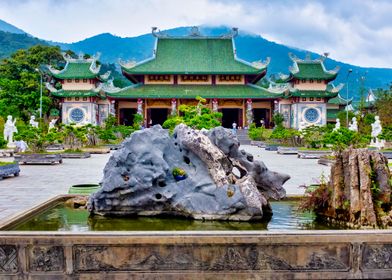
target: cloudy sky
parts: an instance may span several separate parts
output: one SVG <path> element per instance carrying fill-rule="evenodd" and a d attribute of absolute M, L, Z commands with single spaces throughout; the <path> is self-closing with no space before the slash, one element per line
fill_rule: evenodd
<path fill-rule="evenodd" d="M 157 26 L 162 30 L 180 26 L 205 25 L 222 25 L 235 26 L 241 29 L 258 34 L 272 41 L 320 53 L 329 52 L 331 58 L 361 66 L 385 67 L 392 68 L 392 0 L 261 0 L 0 0 L 0 18 L 37 37 L 52 41 L 73 42 L 102 33 L 107 32 L 124 37 L 135 36 L 150 32 L 152 26 Z"/>

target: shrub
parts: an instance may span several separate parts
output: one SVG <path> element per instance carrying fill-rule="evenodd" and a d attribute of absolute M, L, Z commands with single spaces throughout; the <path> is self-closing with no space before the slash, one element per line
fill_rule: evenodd
<path fill-rule="evenodd" d="M 249 126 L 248 135 L 251 140 L 258 141 L 264 140 L 266 139 L 264 135 L 263 135 L 266 129 L 263 127 L 255 127 L 257 126 L 253 123 Z"/>
<path fill-rule="evenodd" d="M 326 133 L 323 140 L 324 144 L 328 144 L 333 145 L 334 150 L 342 150 L 350 146 L 352 146 L 355 148 L 364 147 L 370 142 L 370 138 L 366 136 L 364 136 L 356 132 L 350 130 L 346 128 L 340 128 L 339 130 Z"/>
<path fill-rule="evenodd" d="M 298 140 L 300 133 L 298 130 L 292 129 L 287 129 L 280 125 L 275 128 L 270 136 L 270 139 L 274 139 L 279 140 L 282 144 L 287 145 L 298 146 L 299 144 L 299 140 Z"/>

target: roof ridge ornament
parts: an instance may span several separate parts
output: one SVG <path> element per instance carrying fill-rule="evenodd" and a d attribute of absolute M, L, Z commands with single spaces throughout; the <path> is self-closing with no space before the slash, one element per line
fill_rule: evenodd
<path fill-rule="evenodd" d="M 269 65 L 270 61 L 270 57 L 268 57 L 263 61 L 260 60 L 252 62 L 251 64 L 254 68 L 261 69 L 265 68 Z"/>
<path fill-rule="evenodd" d="M 152 27 L 152 35 L 157 38 L 166 38 L 170 37 L 167 33 L 163 33 L 162 31 L 157 28 L 159 27 Z"/>
<path fill-rule="evenodd" d="M 118 61 L 120 65 L 121 66 L 128 69 L 131 68 L 135 67 L 137 64 L 137 63 L 135 60 L 131 60 L 125 61 L 120 58 Z"/>
<path fill-rule="evenodd" d="M 192 26 L 190 30 L 190 34 L 187 36 L 194 37 L 204 37 L 201 34 L 201 33 L 198 26 Z"/>

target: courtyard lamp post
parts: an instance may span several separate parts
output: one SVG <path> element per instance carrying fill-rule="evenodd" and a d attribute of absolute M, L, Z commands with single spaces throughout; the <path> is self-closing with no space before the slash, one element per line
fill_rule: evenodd
<path fill-rule="evenodd" d="M 352 69 L 349 69 L 346 77 L 346 124 L 347 128 L 349 126 L 348 117 L 348 108 L 349 96 L 348 98 L 349 88 L 348 79 L 350 74 L 352 73 Z"/>
<path fill-rule="evenodd" d="M 40 77 L 40 111 L 39 109 L 40 115 L 40 120 L 42 120 L 42 89 L 43 77 L 41 71 L 37 68 L 34 70 L 39 73 Z"/>

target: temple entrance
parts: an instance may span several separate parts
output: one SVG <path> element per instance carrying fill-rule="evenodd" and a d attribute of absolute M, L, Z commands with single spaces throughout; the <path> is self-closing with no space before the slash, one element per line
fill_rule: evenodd
<path fill-rule="evenodd" d="M 242 109 L 236 108 L 223 108 L 219 110 L 222 114 L 222 126 L 226 128 L 232 128 L 232 124 L 235 122 L 237 123 L 237 127 L 243 126 L 242 125 Z"/>
<path fill-rule="evenodd" d="M 261 120 L 265 121 L 264 122 L 264 126 L 268 128 L 270 127 L 270 109 L 266 109 L 257 108 L 253 109 L 253 114 L 254 122 L 256 125 L 256 127 L 260 127 L 262 124 Z"/>
<path fill-rule="evenodd" d="M 148 127 L 158 124 L 162 125 L 167 119 L 167 118 L 169 114 L 169 109 L 167 108 L 150 108 L 152 109 L 148 109 L 148 123 L 149 123 Z"/>
<path fill-rule="evenodd" d="M 137 113 L 137 109 L 135 108 L 123 108 L 119 110 L 119 124 L 122 125 L 130 126 L 133 125 L 134 115 L 135 114 Z"/>

